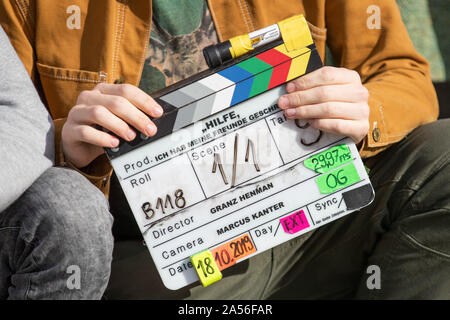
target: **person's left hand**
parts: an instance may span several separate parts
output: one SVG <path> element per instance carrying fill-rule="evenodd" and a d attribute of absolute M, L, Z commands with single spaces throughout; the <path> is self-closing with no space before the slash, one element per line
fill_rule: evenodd
<path fill-rule="evenodd" d="M 350 136 L 357 145 L 367 135 L 369 128 L 369 110 L 368 101 L 369 95 L 368 91 L 362 84 L 358 72 L 344 68 L 324 67 L 288 83 L 286 87 L 287 93 L 278 99 L 278 106 L 283 109 L 287 118 L 292 119 L 307 119 L 310 125 L 314 128 L 324 131 Z"/>

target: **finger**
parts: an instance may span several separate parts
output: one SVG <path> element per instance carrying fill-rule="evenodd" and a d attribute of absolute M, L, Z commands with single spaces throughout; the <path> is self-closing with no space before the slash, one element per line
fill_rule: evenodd
<path fill-rule="evenodd" d="M 88 98 L 89 104 L 94 105 L 100 105 L 104 106 L 108 109 L 114 114 L 135 128 L 143 133 L 147 136 L 152 136 L 156 134 L 157 130 L 156 126 L 150 119 L 147 115 L 137 108 L 125 98 L 121 96 L 109 95 L 91 91 Z"/>
<path fill-rule="evenodd" d="M 92 106 L 77 106 L 72 108 L 70 116 L 73 121 L 80 124 L 88 124 L 86 125 L 94 124 L 98 125 L 112 132 L 126 140 L 131 141 L 135 139 L 136 135 L 135 131 L 132 130 L 127 123 L 115 115 L 109 110 L 105 107 L 100 105 L 96 105 Z"/>
<path fill-rule="evenodd" d="M 297 91 L 281 96 L 278 102 L 279 108 L 284 109 L 306 105 L 316 104 L 333 101 L 340 102 L 358 102 L 367 101 L 368 97 L 368 90 L 363 86 L 356 86 L 353 84 L 346 84 L 342 85 L 332 85 L 315 87 L 307 90 Z"/>
<path fill-rule="evenodd" d="M 117 138 L 105 132 L 99 130 L 91 126 L 87 125 L 79 125 L 74 128 L 74 131 L 77 136 L 79 140 L 88 144 L 100 147 L 107 148 L 113 148 L 118 146 L 120 142 Z"/>
<path fill-rule="evenodd" d="M 327 102 L 319 104 L 311 105 L 307 105 L 294 108 L 290 108 L 285 110 L 286 117 L 290 119 L 313 119 L 317 118 L 334 119 L 341 119 L 354 120 L 363 119 L 368 117 L 368 113 L 364 105 L 357 104 L 353 103 L 335 102 Z"/>
<path fill-rule="evenodd" d="M 163 113 L 162 107 L 157 104 L 156 101 L 138 87 L 128 84 L 112 84 L 102 83 L 97 85 L 95 89 L 104 94 L 124 97 L 126 99 L 135 106 L 147 114 L 151 116 L 156 118 L 160 117 Z"/>
<path fill-rule="evenodd" d="M 287 84 L 286 89 L 288 93 L 299 90 L 304 90 L 309 89 L 320 86 L 329 85 L 343 84 L 350 83 L 362 83 L 359 75 L 356 71 L 343 68 L 338 68 L 327 66 L 325 66 L 292 81 Z"/>
<path fill-rule="evenodd" d="M 355 143 L 359 143 L 363 139 L 367 133 L 369 128 L 369 125 L 367 121 L 346 120 L 340 119 L 313 119 L 308 121 L 313 128 L 327 132 L 348 136 L 348 137 L 352 138 Z"/>

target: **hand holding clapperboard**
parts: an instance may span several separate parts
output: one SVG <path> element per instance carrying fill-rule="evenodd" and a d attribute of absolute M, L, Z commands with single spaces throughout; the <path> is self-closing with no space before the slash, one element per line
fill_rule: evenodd
<path fill-rule="evenodd" d="M 277 24 L 205 49 L 205 57 L 211 69 L 161 90 L 151 96 L 164 108 L 164 116 L 154 120 L 159 132 L 153 137 L 140 136 L 131 142 L 122 141 L 118 148 L 106 150 L 108 155 L 161 277 L 166 287 L 175 290 L 199 280 L 206 286 L 222 278 L 222 270 L 273 247 L 370 204 L 374 197 L 374 192 L 356 147 L 351 138 L 320 132 L 299 121 L 288 120 L 276 104 L 279 97 L 285 93 L 283 84 L 321 67 L 322 63 L 312 39 L 305 19 L 300 14 Z"/>

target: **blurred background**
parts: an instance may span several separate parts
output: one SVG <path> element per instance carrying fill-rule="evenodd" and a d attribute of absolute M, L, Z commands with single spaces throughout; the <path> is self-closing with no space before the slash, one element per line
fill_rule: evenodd
<path fill-rule="evenodd" d="M 397 0 L 402 16 L 404 22 L 417 51 L 427 58 L 431 67 L 431 75 L 437 91 L 440 104 L 440 118 L 450 118 L 450 85 L 449 81 L 450 73 L 450 38 L 448 37 L 450 26 L 450 0 Z"/>

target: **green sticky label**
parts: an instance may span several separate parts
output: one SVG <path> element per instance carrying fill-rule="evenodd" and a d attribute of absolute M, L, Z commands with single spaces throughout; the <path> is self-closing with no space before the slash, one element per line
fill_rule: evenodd
<path fill-rule="evenodd" d="M 319 189 L 322 194 L 329 194 L 348 186 L 361 180 L 356 169 L 353 163 L 351 163 L 343 167 L 320 176 L 316 180 Z"/>
<path fill-rule="evenodd" d="M 348 162 L 352 161 L 352 157 L 351 152 L 349 148 L 345 143 L 341 145 L 335 146 L 320 153 L 314 155 L 304 161 L 304 165 L 308 168 L 315 171 L 317 173 L 324 173 L 334 169 Z"/>

